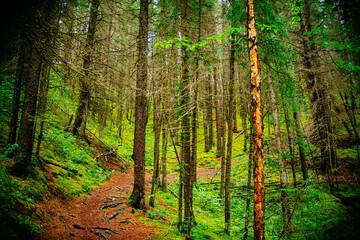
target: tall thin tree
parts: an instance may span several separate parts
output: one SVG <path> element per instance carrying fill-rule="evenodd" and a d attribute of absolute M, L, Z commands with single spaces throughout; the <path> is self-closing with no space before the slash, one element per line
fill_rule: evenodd
<path fill-rule="evenodd" d="M 191 161 L 191 131 L 190 114 L 189 110 L 190 106 L 190 101 L 189 88 L 190 78 L 188 66 L 189 58 L 189 53 L 185 44 L 182 44 L 181 49 L 181 54 L 182 74 L 180 86 L 180 94 L 181 98 L 180 102 L 181 122 L 181 160 L 183 163 L 183 169 L 179 170 L 184 172 L 183 176 L 184 186 L 184 227 L 183 231 L 190 237 L 191 236 L 192 220 L 193 216 L 192 209 L 192 201 L 191 197 L 192 185 L 191 177 L 193 171 Z M 181 0 L 181 29 L 180 27 L 182 38 L 187 40 L 189 36 L 188 11 L 188 0 Z"/>
<path fill-rule="evenodd" d="M 230 55 L 229 72 L 228 95 L 228 113 L 227 117 L 228 131 L 227 150 L 225 168 L 225 230 L 227 234 L 230 234 L 231 202 L 230 189 L 231 167 L 232 152 L 233 134 L 234 115 L 235 103 L 234 93 L 235 71 L 235 35 L 232 33 L 231 38 Z"/>
<path fill-rule="evenodd" d="M 95 35 L 97 23 L 98 13 L 99 12 L 100 0 L 93 0 L 90 9 L 90 15 L 88 27 L 83 60 L 83 71 L 84 78 L 80 78 L 80 90 L 79 101 L 75 116 L 73 131 L 74 134 L 79 134 L 85 138 L 85 133 L 87 117 L 90 101 L 91 82 L 90 77 L 90 68 L 93 61 L 94 50 L 95 44 Z"/>
<path fill-rule="evenodd" d="M 270 99 L 272 110 L 274 128 L 275 136 L 276 146 L 278 153 L 278 159 L 280 167 L 280 174 L 281 196 L 281 205 L 283 217 L 283 224 L 285 232 L 291 229 L 290 220 L 290 211 L 288 195 L 286 191 L 288 184 L 285 159 L 283 157 L 283 152 L 281 136 L 279 114 L 277 103 L 276 94 L 271 73 L 268 77 L 268 81 L 270 93 Z"/>
<path fill-rule="evenodd" d="M 261 98 L 261 85 L 260 68 L 257 41 L 257 35 L 255 21 L 254 0 L 247 0 L 247 33 L 249 53 L 251 80 L 251 94 L 252 98 L 251 107 L 251 113 L 252 123 L 254 128 L 253 145 L 254 181 L 254 236 L 256 240 L 264 239 L 264 212 L 265 208 L 264 203 L 265 199 L 264 190 L 264 170 L 263 166 L 264 160 L 262 136 L 263 130 L 263 122 L 261 110 L 262 99 Z"/>
<path fill-rule="evenodd" d="M 134 182 L 133 191 L 130 197 L 131 203 L 132 206 L 138 209 L 145 209 L 145 142 L 147 118 L 147 98 L 146 94 L 147 84 L 147 75 L 148 31 L 148 10 L 149 4 L 148 0 L 140 0 L 139 34 L 138 49 L 138 57 L 137 74 L 136 87 L 135 110 L 135 120 L 134 143 L 133 153 L 134 161 Z"/>

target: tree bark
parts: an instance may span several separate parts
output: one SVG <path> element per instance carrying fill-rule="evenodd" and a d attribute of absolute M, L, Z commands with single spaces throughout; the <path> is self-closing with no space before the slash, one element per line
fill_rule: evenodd
<path fill-rule="evenodd" d="M 35 120 L 37 103 L 38 91 L 42 59 L 41 55 L 38 51 L 34 51 L 34 54 L 31 61 L 27 84 L 26 86 L 25 97 L 23 105 L 22 115 L 20 125 L 19 134 L 17 142 L 19 146 L 18 147 L 16 152 L 14 158 L 15 163 L 12 169 L 13 174 L 25 178 L 29 175 L 31 163 L 34 140 Z"/>
<path fill-rule="evenodd" d="M 73 54 L 75 35 L 74 33 L 76 14 L 75 2 L 71 1 L 67 1 L 66 3 L 66 7 L 65 12 L 66 15 L 63 20 L 64 24 L 66 27 L 67 34 L 64 41 L 64 57 L 62 61 L 64 65 L 65 69 L 65 76 L 63 79 L 64 81 L 60 91 L 61 95 L 63 96 L 64 92 L 64 85 L 69 84 L 72 86 L 73 90 L 75 85 L 73 80 L 72 71 L 72 67 L 74 54 Z M 73 96 L 74 91 L 70 91 L 71 96 Z"/>
<path fill-rule="evenodd" d="M 234 81 L 235 59 L 235 37 L 232 33 L 231 40 L 229 66 L 229 73 L 228 96 L 228 102 L 229 106 L 227 119 L 228 127 L 227 153 L 226 157 L 225 178 L 225 232 L 230 236 L 231 210 L 231 202 L 230 189 L 231 167 L 232 152 L 233 132 L 234 116 L 235 110 L 234 112 L 235 107 L 234 88 Z"/>
<path fill-rule="evenodd" d="M 300 163 L 301 163 L 301 167 L 302 171 L 303 179 L 306 180 L 308 179 L 308 170 L 307 163 L 305 158 L 305 154 L 303 146 L 303 141 L 301 128 L 299 119 L 297 110 L 292 113 L 295 121 L 296 131 L 296 138 L 298 147 Z"/>
<path fill-rule="evenodd" d="M 220 87 L 219 83 L 218 76 L 217 68 L 215 67 L 213 68 L 214 74 L 214 90 L 215 94 L 214 99 L 215 103 L 216 119 L 216 126 L 217 152 L 216 156 L 219 157 L 221 157 L 221 147 L 222 149 L 221 140 L 221 130 L 222 132 L 221 125 L 221 98 Z"/>
<path fill-rule="evenodd" d="M 208 130 L 208 150 L 209 152 L 212 148 L 213 144 L 213 128 L 212 113 L 213 103 L 211 76 L 209 73 L 207 78 L 206 85 L 206 91 L 207 95 L 206 100 L 206 118 Z"/>
<path fill-rule="evenodd" d="M 239 131 L 237 127 L 237 110 L 236 105 L 237 107 L 236 96 L 234 99 L 234 107 L 235 105 L 234 109 L 233 120 L 234 121 L 233 126 L 234 130 L 233 128 L 233 133 L 239 133 Z"/>
<path fill-rule="evenodd" d="M 206 101 L 205 99 L 203 106 L 203 125 L 204 133 L 204 137 L 205 145 L 204 143 L 205 148 L 204 150 L 205 152 L 209 152 L 210 148 L 209 142 L 208 125 L 208 123 L 206 111 L 207 107 Z M 206 93 L 206 90 L 205 91 Z"/>
<path fill-rule="evenodd" d="M 302 41 L 303 51 L 302 55 L 304 68 L 306 69 L 305 76 L 307 88 L 309 93 L 309 97 L 314 127 L 313 126 L 312 141 L 319 147 L 321 159 L 320 164 L 320 170 L 327 173 L 329 181 L 330 192 L 333 193 L 334 189 L 333 179 L 335 171 L 333 169 L 336 164 L 335 148 L 332 133 L 331 116 L 328 98 L 329 95 L 326 90 L 325 84 L 320 72 L 320 59 L 318 55 L 318 48 L 314 40 L 316 40 L 315 33 L 313 33 L 313 26 L 311 5 L 311 1 L 307 0 L 303 0 L 303 14 L 299 16 L 302 21 L 300 27 L 300 33 L 302 37 Z"/>
<path fill-rule="evenodd" d="M 188 237 L 191 237 L 192 220 L 193 216 L 191 203 L 192 205 L 191 195 L 192 185 L 191 176 L 193 171 L 191 161 L 191 135 L 190 111 L 189 81 L 190 77 L 188 68 L 189 54 L 186 46 L 182 44 L 181 48 L 182 70 L 180 93 L 181 98 L 180 102 L 181 116 L 181 159 L 183 163 L 183 169 L 179 169 L 185 173 L 183 175 L 184 179 L 184 228 L 183 230 L 185 234 L 186 233 Z M 189 38 L 188 29 L 188 0 L 181 0 L 181 36 L 187 39 Z"/>
<path fill-rule="evenodd" d="M 243 85 L 243 89 L 240 90 L 241 94 L 242 103 L 241 108 L 242 125 L 244 133 L 244 152 L 248 151 L 247 150 L 247 141 L 248 137 L 247 122 L 248 106 L 248 102 L 247 91 L 246 91 L 244 86 Z M 247 84 L 244 85 L 248 86 Z"/>
<path fill-rule="evenodd" d="M 16 140 L 16 135 L 18 126 L 18 122 L 20 107 L 20 102 L 21 88 L 23 84 L 25 84 L 26 77 L 28 73 L 28 68 L 30 60 L 28 51 L 30 50 L 25 46 L 27 46 L 23 39 L 21 39 L 21 43 L 19 47 L 19 51 L 17 63 L 16 76 L 14 86 L 14 91 L 13 95 L 11 112 L 10 127 L 9 135 L 8 140 L 8 144 L 11 145 L 15 144 Z M 20 39 L 22 35 L 23 34 L 21 34 Z"/>
<path fill-rule="evenodd" d="M 160 84 L 154 83 L 154 89 L 155 93 L 153 99 L 153 108 L 154 106 L 153 115 L 153 120 L 155 136 L 154 139 L 154 166 L 152 180 L 151 191 L 150 200 L 149 202 L 150 206 L 154 207 L 155 201 L 155 197 L 156 191 L 158 184 L 160 172 L 160 167 L 159 163 L 160 163 L 159 159 L 160 155 L 160 148 L 161 126 L 161 120 L 160 113 L 161 103 L 160 90 L 157 86 Z M 160 79 L 162 79 L 162 74 L 160 74 Z"/>
<path fill-rule="evenodd" d="M 39 157 L 40 148 L 43 136 L 43 133 L 45 121 L 45 117 L 47 98 L 49 85 L 50 75 L 50 65 L 46 63 L 43 63 L 42 72 L 41 77 L 39 94 L 38 109 L 38 117 L 40 120 L 40 127 L 37 144 L 35 156 Z"/>
<path fill-rule="evenodd" d="M 222 103 L 221 114 L 221 123 L 222 121 L 221 130 L 222 139 L 221 158 L 221 175 L 220 194 L 220 199 L 222 200 L 224 196 L 225 182 L 225 174 L 226 158 L 225 149 L 226 151 L 225 145 L 226 147 L 226 113 L 227 115 L 226 106 L 226 86 L 225 81 L 221 82 L 223 83 L 222 97 L 221 99 Z"/>
<path fill-rule="evenodd" d="M 257 34 L 255 24 L 254 0 L 247 0 L 247 33 L 249 50 L 251 81 L 251 93 L 252 99 L 251 108 L 252 122 L 254 129 L 253 149 L 254 165 L 254 239 L 259 240 L 264 239 L 264 216 L 265 208 L 264 203 L 265 199 L 264 190 L 264 173 L 263 162 L 264 162 L 262 137 L 263 131 L 263 122 L 261 110 L 261 83 L 259 59 L 257 44 Z"/>
<path fill-rule="evenodd" d="M 145 209 L 145 142 L 147 118 L 147 98 L 146 94 L 147 84 L 147 75 L 148 31 L 148 8 L 149 4 L 148 0 L 140 0 L 139 36 L 138 47 L 138 58 L 136 88 L 135 109 L 135 120 L 134 143 L 133 153 L 134 157 L 134 185 L 130 200 L 132 207 L 139 209 Z"/>
<path fill-rule="evenodd" d="M 162 169 L 162 182 L 161 184 L 164 191 L 167 191 L 167 173 L 166 169 L 167 169 L 166 165 L 167 153 L 168 132 L 167 125 L 166 126 L 164 122 L 163 124 L 162 135 L 162 155 L 161 159 Z"/>
<path fill-rule="evenodd" d="M 269 89 L 270 93 L 270 98 L 272 110 L 274 129 L 275 135 L 276 147 L 278 151 L 278 159 L 280 167 L 280 174 L 281 196 L 281 205 L 283 217 L 283 226 L 284 232 L 288 232 L 291 228 L 290 217 L 290 209 L 288 195 L 286 191 L 287 187 L 287 181 L 286 164 L 283 158 L 283 152 L 281 138 L 280 123 L 278 110 L 275 91 L 274 87 L 271 74 L 268 78 Z"/>
<path fill-rule="evenodd" d="M 249 154 L 248 169 L 247 189 L 246 207 L 245 214 L 245 221 L 244 234 L 244 238 L 242 239 L 247 240 L 248 238 L 248 229 L 250 214 L 251 193 L 252 175 L 253 155 L 253 151 L 252 153 L 253 147 L 253 141 L 252 143 L 253 137 L 253 127 L 251 127 L 250 132 Z"/>
<path fill-rule="evenodd" d="M 92 82 L 90 78 L 90 69 L 93 59 L 93 55 L 95 44 L 95 35 L 97 23 L 98 11 L 100 3 L 100 0 L 92 0 L 90 11 L 89 25 L 88 29 L 86 42 L 85 47 L 85 54 L 83 60 L 83 65 L 84 77 L 80 79 L 80 90 L 79 101 L 75 116 L 74 124 L 73 129 L 73 133 L 77 135 L 78 134 L 85 137 L 85 133 L 87 117 L 90 101 L 90 93 Z"/>
<path fill-rule="evenodd" d="M 295 170 L 296 164 L 294 152 L 293 143 L 293 139 L 290 126 L 291 125 L 290 122 L 289 115 L 287 107 L 283 104 L 284 111 L 285 121 L 287 132 L 288 143 L 289 147 L 290 159 L 292 169 L 293 183 L 293 184 L 295 188 L 297 183 L 296 174 L 296 168 Z"/>

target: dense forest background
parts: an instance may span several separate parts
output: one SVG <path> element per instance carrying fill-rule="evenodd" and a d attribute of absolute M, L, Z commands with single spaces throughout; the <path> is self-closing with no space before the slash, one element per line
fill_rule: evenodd
<path fill-rule="evenodd" d="M 292 0 L 286 1 L 266 0 L 258 1 L 246 0 L 154 0 L 35 0 L 9 2 L 3 10 L 0 23 L 0 159 L 0 231 L 6 239 L 47 239 L 51 231 L 43 224 L 51 219 L 44 206 L 55 206 L 56 198 L 65 205 L 81 197 L 84 202 L 93 195 L 95 187 L 110 181 L 120 174 L 133 178 L 126 203 L 139 220 L 152 228 L 152 237 L 161 239 L 355 239 L 360 233 L 360 191 L 359 184 L 360 152 L 359 148 L 360 10 L 359 0 Z M 121 230 L 103 227 L 104 233 L 92 232 L 94 239 L 126 239 Z M 61 215 L 64 232 L 76 238 L 76 231 L 84 231 L 78 223 L 73 231 Z M 104 224 L 122 214 L 119 208 Z M 55 231 L 53 239 L 68 239 Z M 115 209 L 119 204 L 105 206 Z"/>

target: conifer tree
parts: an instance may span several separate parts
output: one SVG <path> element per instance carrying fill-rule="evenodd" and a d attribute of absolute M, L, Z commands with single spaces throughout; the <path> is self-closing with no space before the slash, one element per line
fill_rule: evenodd
<path fill-rule="evenodd" d="M 264 184 L 264 158 L 262 137 L 263 129 L 263 123 L 261 109 L 262 103 L 261 88 L 260 67 L 257 40 L 257 35 L 255 21 L 254 0 L 247 0 L 247 33 L 249 53 L 251 76 L 251 94 L 252 98 L 251 107 L 251 111 L 252 123 L 254 128 L 253 145 L 254 179 L 254 236 L 256 240 L 264 239 L 264 210 L 265 205 Z"/>
<path fill-rule="evenodd" d="M 135 110 L 135 120 L 134 143 L 133 153 L 134 163 L 134 184 L 132 193 L 130 197 L 131 203 L 132 206 L 138 209 L 145 209 L 145 142 L 147 118 L 147 98 L 146 94 L 147 86 L 147 59 L 148 27 L 148 14 L 149 4 L 148 0 L 141 0 L 140 5 L 139 30 L 138 53 L 138 57 L 136 89 Z"/>

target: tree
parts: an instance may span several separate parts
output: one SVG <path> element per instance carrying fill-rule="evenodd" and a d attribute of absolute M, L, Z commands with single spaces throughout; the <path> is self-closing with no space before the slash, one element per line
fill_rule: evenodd
<path fill-rule="evenodd" d="M 40 75 L 42 60 L 42 58 L 39 52 L 35 51 L 33 55 L 30 67 L 28 78 L 28 82 L 26 87 L 25 96 L 22 113 L 18 138 L 17 142 L 19 146 L 14 156 L 15 164 L 13 167 L 12 171 L 15 175 L 20 176 L 26 178 L 30 172 L 30 168 L 32 160 L 32 154 L 34 139 L 35 119 L 37 103 L 38 91 Z"/>
<path fill-rule="evenodd" d="M 48 49 L 44 49 L 43 42 L 46 42 L 52 36 L 51 32 L 53 27 L 51 19 L 54 17 L 53 14 L 56 9 L 56 2 L 49 1 L 45 1 L 43 5 L 35 5 L 35 9 L 33 15 L 29 20 L 30 31 L 27 31 L 26 36 L 29 45 L 32 49 L 32 56 L 29 65 L 29 70 L 27 74 L 27 83 L 26 87 L 19 132 L 17 141 L 18 145 L 14 158 L 15 163 L 12 167 L 12 174 L 26 178 L 31 172 L 32 158 L 32 154 L 34 142 L 35 122 L 37 107 L 38 91 L 40 79 L 41 67 L 44 58 Z M 42 26 L 42 28 L 38 28 L 38 26 Z"/>
<path fill-rule="evenodd" d="M 205 82 L 205 86 L 206 96 L 205 100 L 204 117 L 205 115 L 204 123 L 205 121 L 208 123 L 203 125 L 206 126 L 207 130 L 206 132 L 208 136 L 207 135 L 207 140 L 208 140 L 205 144 L 205 152 L 209 152 L 212 148 L 213 144 L 213 120 L 212 122 L 213 114 L 213 110 L 212 112 L 213 107 L 212 86 L 211 76 L 209 73 Z"/>
<path fill-rule="evenodd" d="M 86 138 L 85 133 L 87 117 L 90 101 L 91 82 L 90 77 L 90 68 L 94 59 L 93 58 L 94 49 L 95 45 L 95 37 L 97 21 L 100 3 L 100 0 L 92 0 L 90 11 L 90 15 L 87 33 L 87 39 L 86 39 L 84 55 L 83 60 L 83 75 L 84 77 L 80 79 L 80 90 L 79 101 L 75 116 L 73 131 L 74 134 L 78 134 Z"/>
<path fill-rule="evenodd" d="M 140 3 L 139 31 L 138 52 L 138 59 L 137 72 L 136 87 L 135 110 L 135 120 L 134 143 L 133 153 L 134 159 L 134 184 L 132 193 L 130 197 L 131 204 L 134 208 L 141 209 L 145 209 L 145 142 L 147 118 L 147 98 L 146 94 L 147 86 L 147 55 L 148 49 L 147 45 L 148 41 L 148 10 L 149 4 L 148 0 L 141 0 Z"/>
<path fill-rule="evenodd" d="M 247 33 L 249 53 L 251 80 L 251 97 L 252 95 L 251 110 L 252 124 L 254 128 L 253 146 L 254 178 L 254 236 L 256 240 L 264 239 L 264 203 L 265 199 L 264 190 L 264 170 L 263 165 L 264 161 L 262 137 L 263 127 L 261 108 L 262 101 L 261 100 L 261 85 L 260 70 L 259 57 L 257 43 L 257 35 L 255 21 L 254 0 L 247 0 Z"/>
<path fill-rule="evenodd" d="M 283 228 L 285 232 L 291 229 L 290 216 L 290 209 L 288 195 L 286 189 L 288 188 L 287 183 L 287 177 L 285 160 L 283 157 L 284 155 L 282 147 L 280 124 L 278 109 L 277 105 L 276 94 L 274 86 L 272 79 L 271 73 L 269 72 L 268 80 L 270 93 L 270 98 L 271 102 L 274 127 L 276 146 L 278 153 L 278 159 L 280 167 L 280 177 L 281 197 L 281 205 L 283 216 Z"/>
<path fill-rule="evenodd" d="M 149 201 L 150 206 L 154 206 L 155 202 L 155 197 L 156 191 L 158 184 L 160 172 L 160 148 L 161 126 L 161 118 L 160 113 L 161 115 L 160 107 L 161 109 L 160 84 L 160 80 L 163 79 L 162 69 L 160 69 L 159 80 L 155 80 L 153 85 L 154 85 L 153 108 L 153 121 L 154 127 L 153 125 L 155 137 L 154 138 L 154 167 L 152 179 L 151 191 L 150 202 Z"/>
<path fill-rule="evenodd" d="M 45 117 L 47 98 L 49 86 L 50 74 L 50 65 L 46 63 L 43 63 L 42 67 L 40 83 L 39 95 L 38 106 L 38 114 L 37 114 L 39 118 L 40 126 L 38 138 L 35 155 L 39 158 L 40 149 L 43 136 L 44 127 L 45 123 Z"/>
<path fill-rule="evenodd" d="M 221 155 L 222 150 L 221 133 L 222 129 L 221 128 L 222 123 L 221 118 L 221 101 L 220 86 L 218 78 L 218 72 L 216 67 L 213 68 L 214 74 L 214 87 L 215 97 L 214 95 L 216 118 L 216 134 L 217 144 L 216 142 L 217 150 L 217 157 L 220 157 Z"/>
<path fill-rule="evenodd" d="M 16 136 L 18 125 L 18 120 L 20 108 L 20 98 L 22 85 L 26 85 L 25 84 L 26 77 L 28 73 L 28 68 L 30 61 L 29 56 L 30 58 L 29 47 L 24 39 L 22 39 L 24 34 L 20 34 L 20 43 L 18 56 L 17 63 L 16 76 L 14 86 L 14 91 L 13 95 L 11 113 L 10 128 L 8 140 L 8 144 L 13 145 L 16 141 Z"/>
<path fill-rule="evenodd" d="M 230 39 L 231 43 L 230 49 L 229 70 L 228 96 L 228 109 L 227 120 L 228 130 L 227 149 L 225 167 L 225 229 L 226 233 L 230 235 L 230 231 L 231 203 L 230 188 L 231 168 L 232 150 L 234 123 L 234 117 L 235 111 L 234 84 L 235 78 L 234 74 L 235 68 L 235 36 L 236 35 L 232 34 Z"/>
<path fill-rule="evenodd" d="M 296 138 L 298 146 L 299 156 L 302 171 L 303 179 L 306 180 L 308 179 L 308 170 L 307 163 L 305 158 L 305 154 L 303 146 L 303 141 L 302 134 L 299 117 L 298 116 L 298 111 L 295 110 L 293 113 L 293 117 L 295 122 Z"/>
<path fill-rule="evenodd" d="M 303 61 L 303 66 L 307 71 L 303 71 L 306 81 L 306 87 L 308 91 L 314 125 L 311 141 L 319 147 L 321 156 L 321 170 L 327 173 L 331 192 L 333 192 L 333 177 L 334 172 L 332 170 L 335 165 L 335 161 L 336 159 L 332 132 L 331 117 L 328 101 L 329 97 L 320 68 L 319 48 L 316 42 L 316 35 L 312 32 L 314 28 L 313 25 L 312 3 L 308 0 L 304 0 L 303 5 L 303 14 L 301 15 L 300 32 L 302 39 L 301 43 L 303 47 L 302 57 Z"/>
<path fill-rule="evenodd" d="M 181 53 L 181 64 L 182 74 L 179 88 L 180 96 L 180 105 L 179 103 L 181 119 L 181 161 L 180 170 L 182 173 L 183 178 L 179 180 L 184 182 L 183 192 L 184 202 L 184 219 L 182 232 L 186 233 L 188 237 L 191 237 L 191 231 L 193 218 L 192 197 L 193 184 L 192 177 L 193 173 L 191 157 L 191 137 L 190 106 L 190 99 L 189 88 L 190 78 L 188 66 L 189 58 L 189 53 L 184 41 L 188 41 L 189 37 L 188 0 L 181 0 L 181 25 L 180 29 L 182 38 Z"/>

